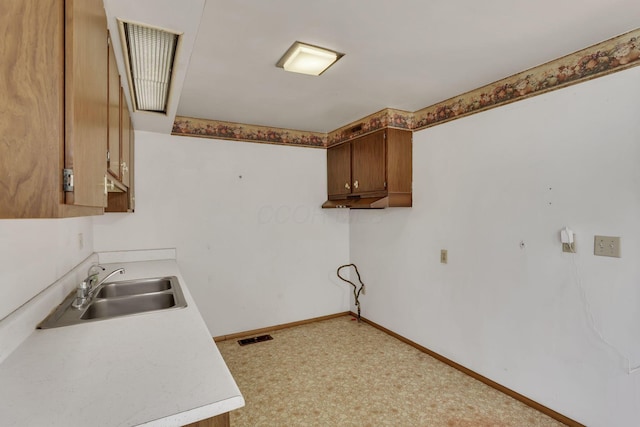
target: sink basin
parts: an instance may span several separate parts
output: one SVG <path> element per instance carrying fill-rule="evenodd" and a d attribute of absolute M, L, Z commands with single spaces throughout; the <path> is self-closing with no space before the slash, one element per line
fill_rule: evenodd
<path fill-rule="evenodd" d="M 88 306 L 81 309 L 75 308 L 71 305 L 75 298 L 76 291 L 71 292 L 59 307 L 37 326 L 40 329 L 52 328 L 108 319 L 118 317 L 142 314 L 162 310 L 181 308 L 188 306 L 178 280 L 176 276 L 163 277 L 115 282 L 103 284 L 95 292 L 95 297 Z"/>
<path fill-rule="evenodd" d="M 170 278 L 165 277 L 163 278 L 157 278 L 131 281 L 115 282 L 102 285 L 95 298 L 110 298 L 143 294 L 165 291 L 171 289 L 171 282 Z"/>
<path fill-rule="evenodd" d="M 121 316 L 158 310 L 169 308 L 175 306 L 175 299 L 172 293 L 157 293 L 146 295 L 138 295 L 126 298 L 107 299 L 95 300 L 86 310 L 82 315 L 80 319 L 97 319 Z"/>

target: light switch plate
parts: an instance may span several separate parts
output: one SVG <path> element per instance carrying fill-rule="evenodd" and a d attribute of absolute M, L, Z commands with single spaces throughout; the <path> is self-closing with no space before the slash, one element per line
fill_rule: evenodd
<path fill-rule="evenodd" d="M 621 256 L 620 237 L 604 236 L 597 236 L 597 234 L 594 238 L 594 255 L 599 256 L 617 257 L 620 258 Z"/>
<path fill-rule="evenodd" d="M 442 249 L 441 252 L 440 262 L 444 264 L 447 264 L 448 258 L 448 252 L 446 249 Z"/>

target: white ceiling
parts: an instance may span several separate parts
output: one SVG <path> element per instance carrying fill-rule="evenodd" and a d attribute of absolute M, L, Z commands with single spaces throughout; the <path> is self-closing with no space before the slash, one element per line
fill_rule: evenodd
<path fill-rule="evenodd" d="M 323 132 L 330 131 L 387 107 L 414 111 L 640 27 L 640 0 L 538 0 L 534 1 L 490 0 L 259 0 L 105 0 L 110 28 L 118 17 L 184 32 L 169 116 L 155 123 L 139 112 L 133 117 L 136 129 L 170 132 L 174 115 Z M 274 65 L 295 40 L 334 49 L 347 55 L 320 77 L 288 73 Z"/>

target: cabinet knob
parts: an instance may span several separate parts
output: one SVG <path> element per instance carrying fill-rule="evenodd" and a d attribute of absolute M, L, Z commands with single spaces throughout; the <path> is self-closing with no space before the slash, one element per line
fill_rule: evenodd
<path fill-rule="evenodd" d="M 359 187 L 359 183 L 356 179 L 353 184 L 355 189 L 358 189 Z"/>
<path fill-rule="evenodd" d="M 349 183 L 345 183 L 345 189 L 351 190 L 349 189 L 351 188 L 349 184 Z"/>

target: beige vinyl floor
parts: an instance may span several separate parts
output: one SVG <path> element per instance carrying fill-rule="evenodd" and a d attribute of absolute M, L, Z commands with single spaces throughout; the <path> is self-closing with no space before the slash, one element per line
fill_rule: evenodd
<path fill-rule="evenodd" d="M 498 426 L 502 427 L 563 426 L 559 422 L 460 372 L 416 349 L 367 324 L 353 321 L 351 315 L 270 332 L 274 340 L 241 346 L 234 340 L 221 341 L 217 344 L 246 401 L 246 406 L 231 413 L 231 427 L 286 426 L 420 426 L 473 427 Z"/>

